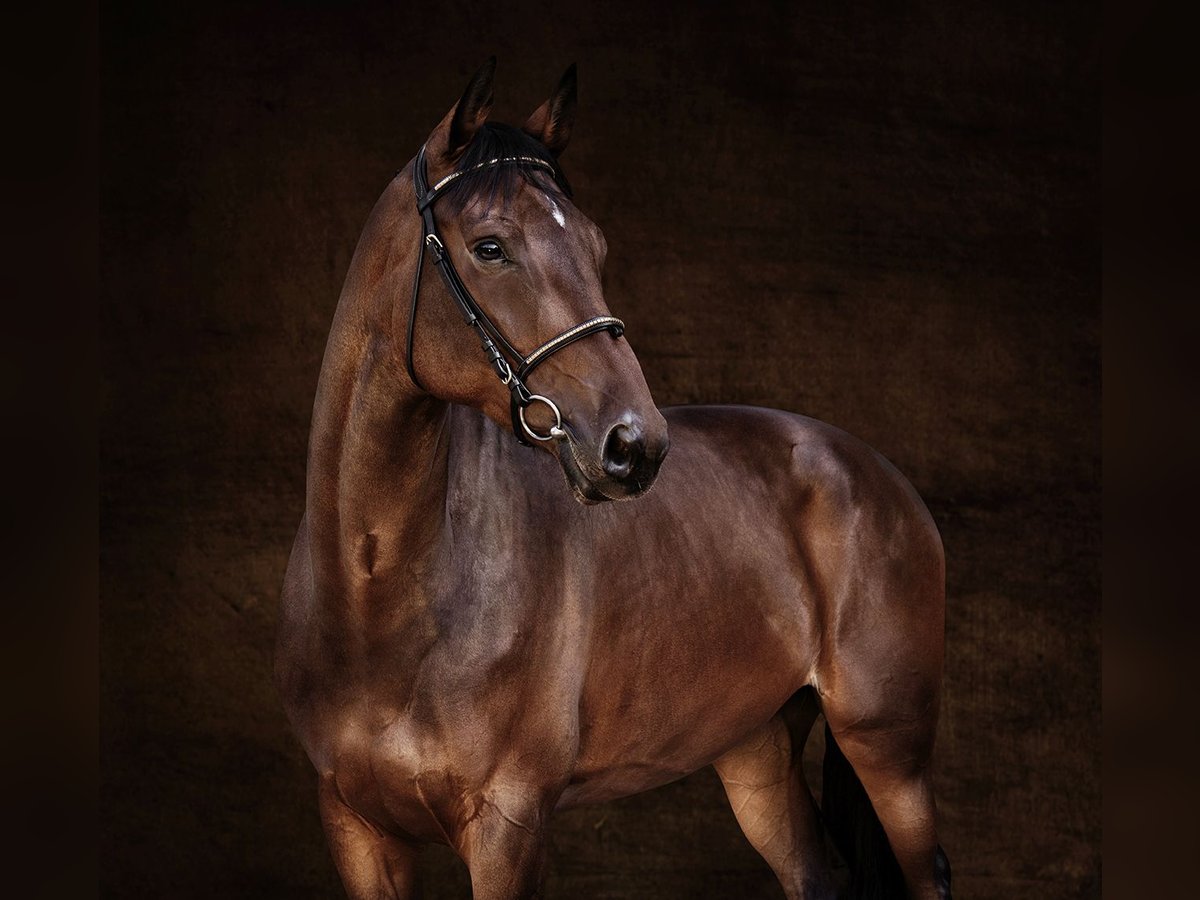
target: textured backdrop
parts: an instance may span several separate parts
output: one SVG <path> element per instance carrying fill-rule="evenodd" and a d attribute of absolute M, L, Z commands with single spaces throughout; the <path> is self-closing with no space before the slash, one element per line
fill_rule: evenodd
<path fill-rule="evenodd" d="M 312 770 L 289 732 L 270 678 L 273 632 L 283 568 L 302 509 L 307 430 L 322 348 L 347 264 L 370 207 L 489 54 L 500 57 L 495 118 L 519 122 L 545 97 L 568 62 L 580 63 L 580 120 L 564 162 L 579 204 L 605 231 L 610 247 L 606 287 L 659 403 L 742 402 L 795 410 L 838 424 L 874 445 L 909 475 L 939 522 L 948 555 L 947 672 L 937 763 L 943 838 L 964 898 L 1100 896 L 1099 684 L 1099 110 L 1097 13 L 1088 5 L 991 8 L 950 2 L 804 10 L 801 4 L 551 4 L 255 5 L 181 12 L 172 5 L 105 4 L 101 10 L 102 546 L 102 892 L 108 896 L 327 896 L 340 891 L 319 829 Z M 709 770 L 649 794 L 558 818 L 547 879 L 549 897 L 781 897 L 770 873 L 742 837 Z M 427 897 L 465 897 L 466 871 L 446 850 L 427 854 Z"/>

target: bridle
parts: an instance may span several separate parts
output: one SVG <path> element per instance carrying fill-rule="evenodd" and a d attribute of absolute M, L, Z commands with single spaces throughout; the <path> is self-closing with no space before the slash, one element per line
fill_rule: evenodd
<path fill-rule="evenodd" d="M 549 397 L 531 392 L 525 382 L 533 370 L 556 352 L 584 337 L 606 330 L 616 339 L 624 333 L 624 322 L 612 316 L 597 316 L 575 325 L 542 344 L 526 356 L 521 354 L 505 337 L 473 298 L 458 274 L 439 234 L 432 208 L 437 198 L 461 176 L 480 169 L 504 165 L 520 165 L 537 167 L 549 172 L 564 193 L 569 193 L 554 166 L 537 157 L 515 156 L 490 159 L 466 170 L 451 173 L 429 188 L 424 145 L 415 159 L 413 174 L 417 209 L 423 220 L 423 235 L 419 248 L 408 321 L 406 362 L 409 376 L 418 388 L 425 390 L 413 369 L 413 335 L 425 249 L 429 250 L 448 290 L 457 303 L 466 323 L 475 330 L 485 354 L 500 380 L 509 390 L 513 433 L 519 442 L 529 446 L 525 436 L 541 442 L 564 438 L 561 411 Z M 525 410 L 536 401 L 545 404 L 555 416 L 555 423 L 546 435 L 537 434 L 525 420 Z"/>

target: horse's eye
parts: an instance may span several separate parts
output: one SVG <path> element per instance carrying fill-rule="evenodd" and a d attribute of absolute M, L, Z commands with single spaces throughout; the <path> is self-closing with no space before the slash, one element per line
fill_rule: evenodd
<path fill-rule="evenodd" d="M 486 262 L 492 262 L 504 260 L 506 258 L 503 250 L 497 242 L 493 240 L 483 240 L 475 246 L 473 251 L 477 258 Z"/>

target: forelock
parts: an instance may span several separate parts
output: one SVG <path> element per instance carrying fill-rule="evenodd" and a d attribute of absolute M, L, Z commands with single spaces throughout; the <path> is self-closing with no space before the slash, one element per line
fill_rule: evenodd
<path fill-rule="evenodd" d="M 485 123 L 478 131 L 460 160 L 455 171 L 464 173 L 448 186 L 443 197 L 454 212 L 459 213 L 470 202 L 481 199 L 489 209 L 499 203 L 502 207 L 507 205 L 523 183 L 531 183 L 545 191 L 570 196 L 570 188 L 556 160 L 543 144 L 519 129 L 501 123 Z M 529 163 L 521 162 L 475 168 L 491 160 L 522 157 L 537 160 Z M 551 166 L 555 174 L 553 179 L 540 162 Z"/>

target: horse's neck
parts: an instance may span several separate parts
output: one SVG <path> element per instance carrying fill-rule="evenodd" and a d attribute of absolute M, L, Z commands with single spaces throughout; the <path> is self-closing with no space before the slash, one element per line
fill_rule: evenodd
<path fill-rule="evenodd" d="M 390 214 L 378 207 L 357 249 L 330 334 L 317 391 L 309 451 L 306 514 L 315 578 L 327 591 L 354 596 L 357 588 L 383 577 L 434 541 L 443 523 L 446 486 L 448 405 L 417 390 L 405 372 L 403 332 L 397 334 L 392 312 L 406 278 L 412 278 L 411 261 L 406 259 L 389 266 L 378 260 L 392 261 L 387 249 Z"/>

